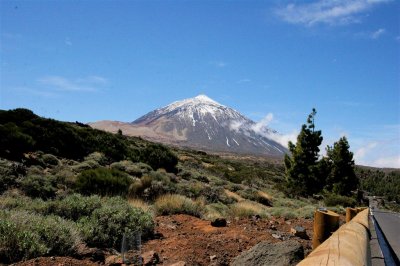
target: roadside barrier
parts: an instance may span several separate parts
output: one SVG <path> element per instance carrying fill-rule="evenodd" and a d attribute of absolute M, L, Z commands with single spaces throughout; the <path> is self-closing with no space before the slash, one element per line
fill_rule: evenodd
<path fill-rule="evenodd" d="M 314 217 L 313 232 L 314 232 L 312 241 L 313 251 L 322 243 L 332 235 L 332 233 L 336 231 L 339 227 L 339 215 L 334 212 L 327 210 L 324 208 L 320 208 L 314 212 Z"/>
<path fill-rule="evenodd" d="M 361 207 L 357 208 L 346 208 L 346 223 L 347 223 L 352 219 L 360 212 L 366 209 L 366 207 Z"/>
<path fill-rule="evenodd" d="M 365 209 L 360 212 L 349 222 L 343 225 L 326 240 L 321 244 L 302 261 L 297 266 L 314 265 L 341 265 L 345 266 L 347 265 L 358 266 L 370 265 L 369 237 L 368 218 L 369 210 Z"/>

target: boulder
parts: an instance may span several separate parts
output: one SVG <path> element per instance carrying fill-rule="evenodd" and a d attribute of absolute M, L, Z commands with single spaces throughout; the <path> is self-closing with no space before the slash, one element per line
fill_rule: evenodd
<path fill-rule="evenodd" d="M 250 266 L 269 265 L 284 266 L 291 265 L 295 265 L 299 262 L 304 258 L 304 250 L 302 245 L 298 241 L 290 240 L 277 243 L 271 243 L 267 241 L 262 242 L 258 244 L 249 250 L 242 252 L 239 256 L 235 258 L 231 264 L 233 266 Z"/>
<path fill-rule="evenodd" d="M 227 225 L 227 223 L 226 219 L 222 218 L 216 218 L 215 220 L 211 222 L 211 225 L 215 227 L 226 227 Z"/>

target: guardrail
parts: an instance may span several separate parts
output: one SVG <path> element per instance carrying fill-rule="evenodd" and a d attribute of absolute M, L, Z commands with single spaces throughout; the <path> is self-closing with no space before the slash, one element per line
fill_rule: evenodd
<path fill-rule="evenodd" d="M 369 238 L 368 209 L 366 209 L 361 211 L 352 219 L 347 223 L 343 225 L 337 230 L 326 240 L 312 251 L 305 259 L 298 264 L 298 266 L 313 265 L 347 265 L 358 266 L 371 265 L 370 263 Z M 320 214 L 316 211 L 315 217 Z M 337 218 L 329 218 L 334 220 Z"/>

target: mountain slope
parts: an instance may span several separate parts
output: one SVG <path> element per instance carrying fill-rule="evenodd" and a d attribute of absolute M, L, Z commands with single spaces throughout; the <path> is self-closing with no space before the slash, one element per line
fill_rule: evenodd
<path fill-rule="evenodd" d="M 164 142 L 213 151 L 275 156 L 281 157 L 287 152 L 286 148 L 277 142 L 273 140 L 273 136 L 279 133 L 266 127 L 262 127 L 233 109 L 218 103 L 204 95 L 200 95 L 196 97 L 175 102 L 162 108 L 152 111 L 136 120 L 131 123 L 125 123 L 109 121 L 101 121 L 89 124 L 93 127 L 115 132 L 120 129 L 127 135 L 141 136 L 156 141 Z"/>

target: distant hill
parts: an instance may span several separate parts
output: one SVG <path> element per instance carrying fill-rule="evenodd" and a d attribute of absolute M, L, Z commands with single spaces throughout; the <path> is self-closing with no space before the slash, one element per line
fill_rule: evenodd
<path fill-rule="evenodd" d="M 117 134 L 113 134 L 92 128 L 84 124 L 77 122 L 73 123 L 59 121 L 52 119 L 43 118 L 26 109 L 19 108 L 14 110 L 0 110 L 0 157 L 15 160 L 24 160 L 26 153 L 39 151 L 70 159 L 79 160 L 96 151 L 104 154 L 109 162 L 124 160 L 130 160 L 134 162 L 145 162 L 155 169 L 162 168 L 173 172 L 177 163 L 177 158 L 168 147 L 135 138 L 130 138 Z"/>
<path fill-rule="evenodd" d="M 282 157 L 289 150 L 275 140 L 280 137 L 276 131 L 264 126 L 258 124 L 231 108 L 220 104 L 204 95 L 200 95 L 193 98 L 177 101 L 166 106 L 152 111 L 136 120 L 131 123 L 126 123 L 115 121 L 100 121 L 89 124 L 91 127 L 111 132 L 117 132 L 120 128 L 124 135 L 135 136 L 140 136 L 149 140 L 211 151 L 255 155 L 264 155 L 276 157 Z"/>

